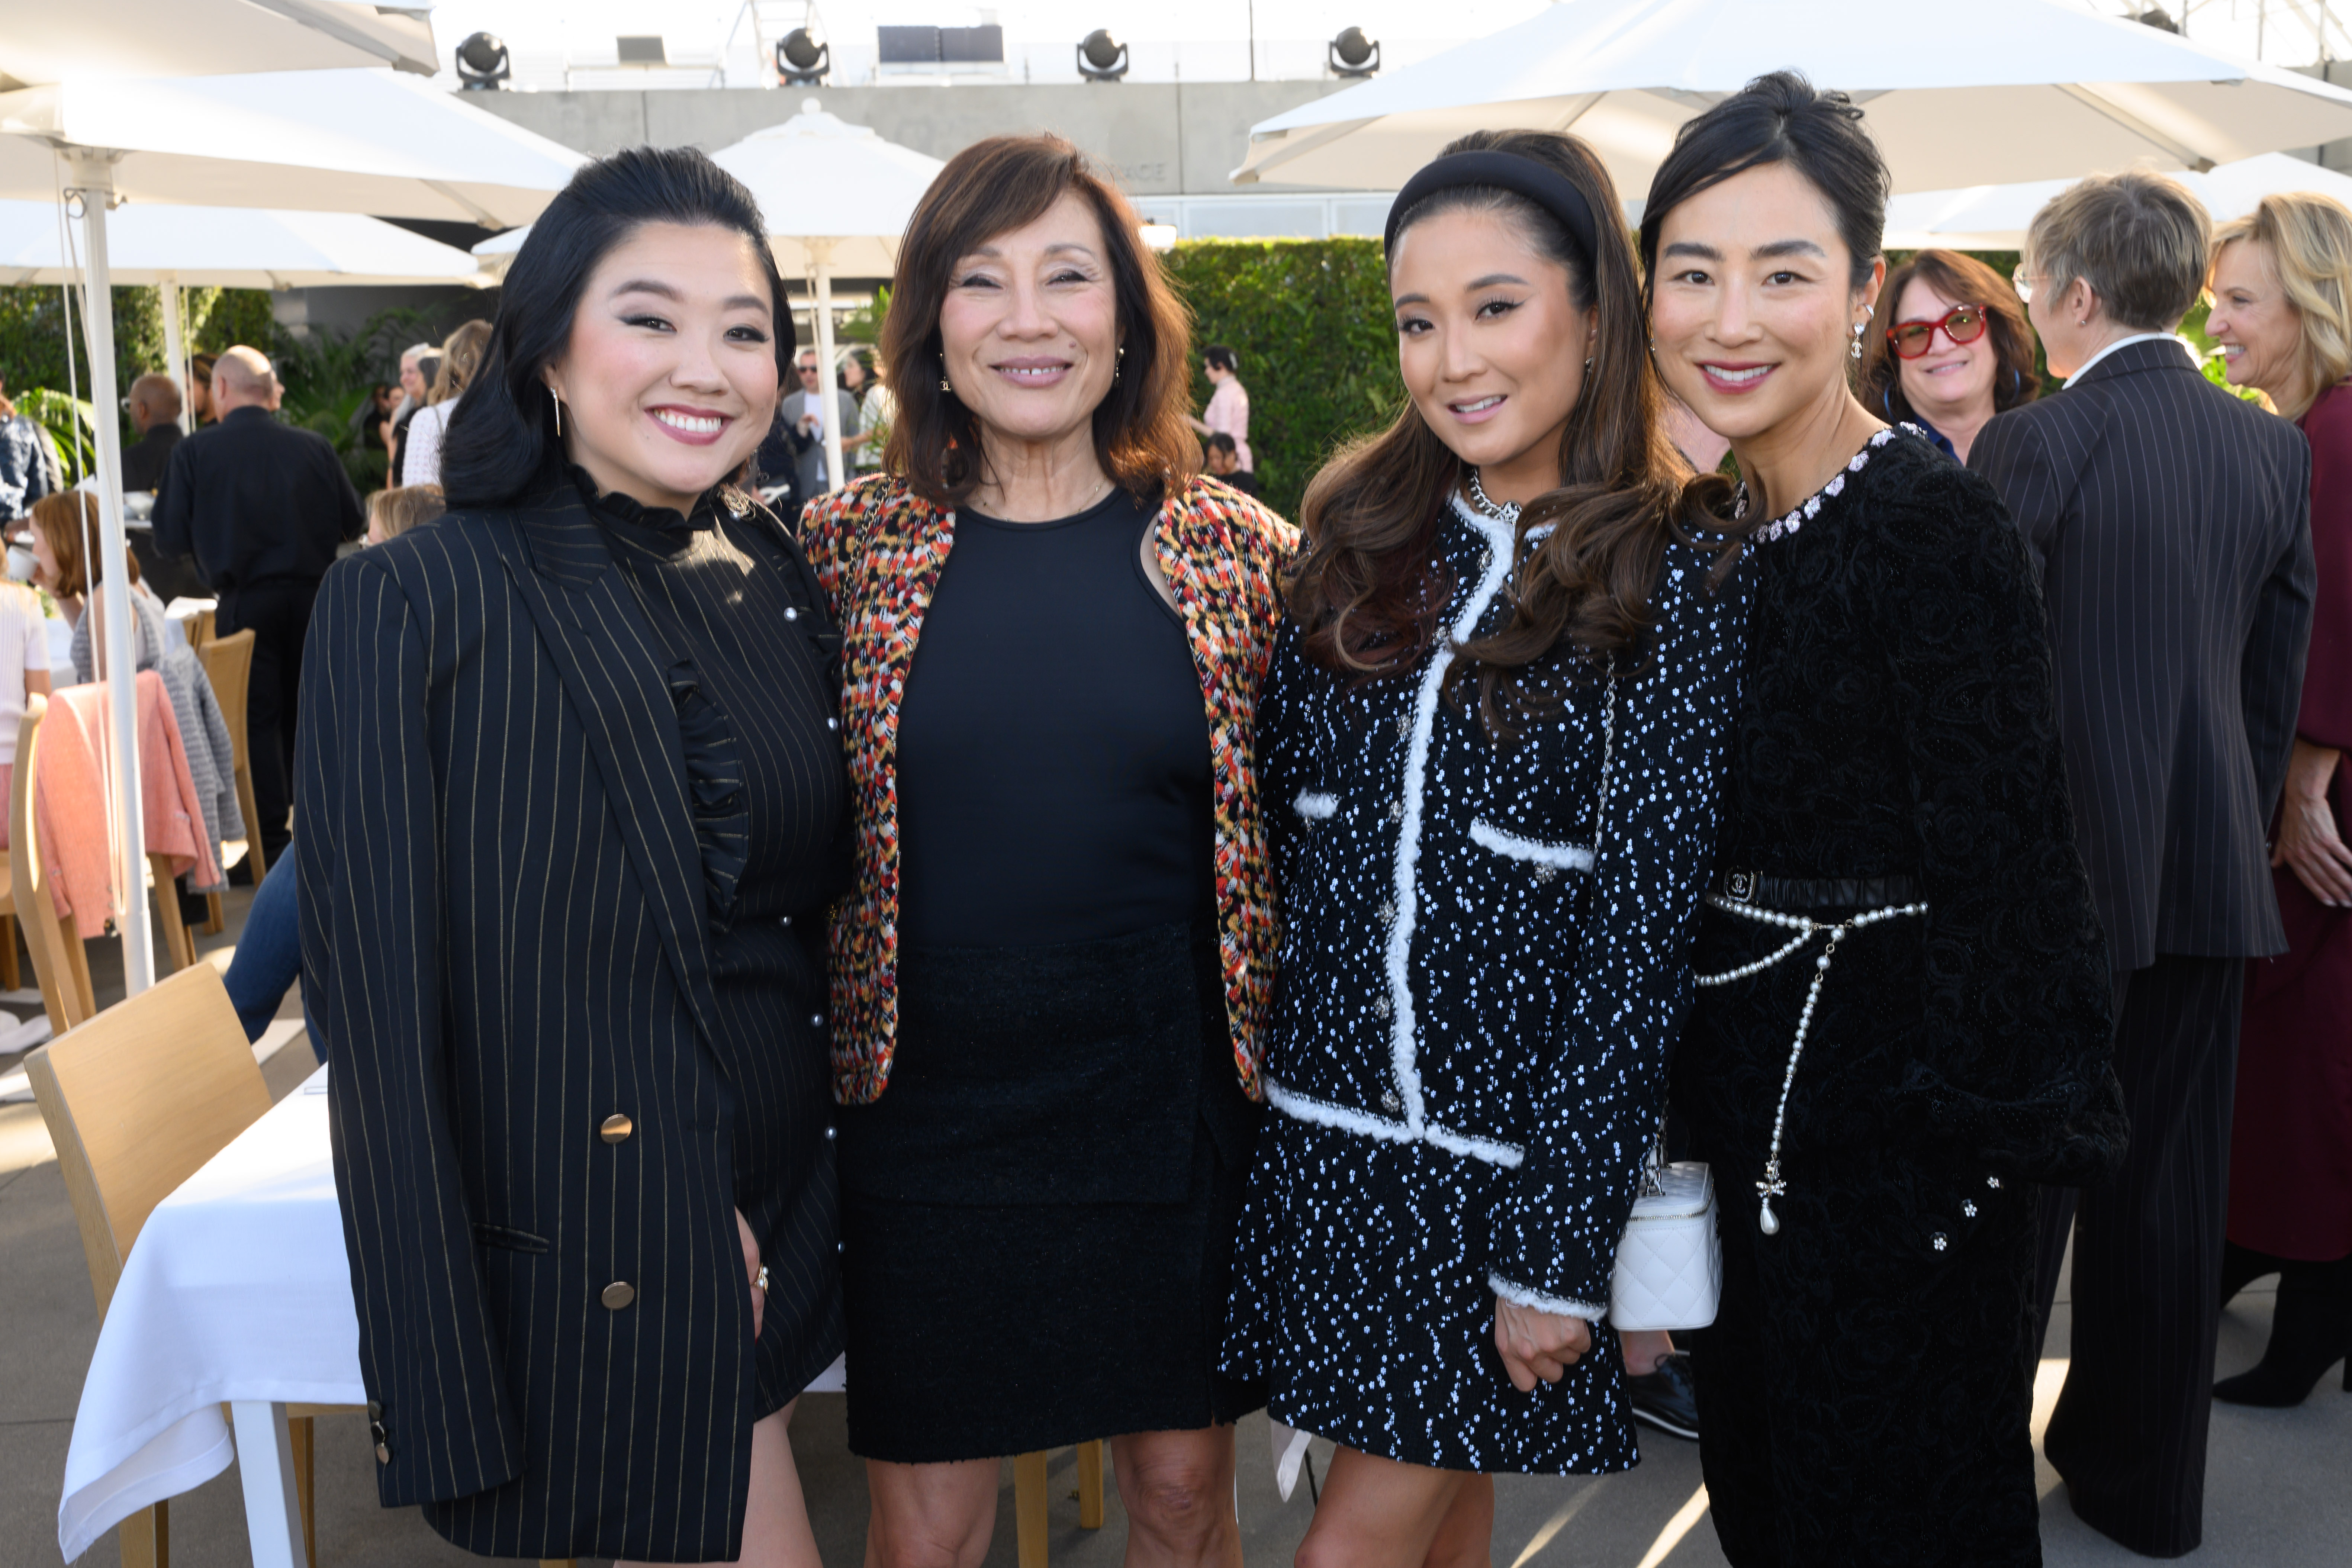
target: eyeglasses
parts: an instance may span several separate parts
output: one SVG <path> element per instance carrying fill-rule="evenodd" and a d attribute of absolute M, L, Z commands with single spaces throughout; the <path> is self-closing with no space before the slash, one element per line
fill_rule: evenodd
<path fill-rule="evenodd" d="M 797 366 L 800 373 L 804 375 L 814 375 L 817 374 L 818 368 L 814 363 L 803 363 Z"/>
<path fill-rule="evenodd" d="M 2012 286 L 2021 302 L 2030 303 L 2038 279 L 2028 274 L 2023 264 L 2020 263 L 2013 270 L 2011 278 Z"/>
<path fill-rule="evenodd" d="M 1972 304 L 1956 306 L 1937 319 L 1904 321 L 1887 330 L 1886 338 L 1902 359 L 1918 359 L 1931 351 L 1935 333 L 1940 329 L 1955 346 L 1981 339 L 1987 329 L 1987 314 L 1982 307 Z"/>

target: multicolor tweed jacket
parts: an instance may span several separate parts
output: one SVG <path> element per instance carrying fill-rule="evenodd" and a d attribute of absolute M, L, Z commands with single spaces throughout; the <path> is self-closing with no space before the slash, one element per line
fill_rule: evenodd
<path fill-rule="evenodd" d="M 844 717 L 856 837 L 857 880 L 832 921 L 833 1060 L 836 1100 L 851 1104 L 876 1101 L 887 1085 L 895 1046 L 899 881 L 896 763 L 899 708 L 926 613 L 954 539 L 955 512 L 930 504 L 892 476 L 872 476 L 812 503 L 803 517 L 803 544 L 844 635 Z M 1274 989 L 1276 901 L 1257 779 L 1255 708 L 1283 613 L 1280 580 L 1297 546 L 1295 528 L 1215 479 L 1195 479 L 1171 494 L 1159 514 L 1155 552 L 1184 621 L 1209 721 L 1222 963 L 1234 1063 L 1244 1090 L 1260 1100 L 1261 1032 Z"/>

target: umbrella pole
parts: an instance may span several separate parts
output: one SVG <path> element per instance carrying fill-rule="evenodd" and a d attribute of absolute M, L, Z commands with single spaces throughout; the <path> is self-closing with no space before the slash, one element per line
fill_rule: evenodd
<path fill-rule="evenodd" d="M 143 874 L 146 862 L 137 738 L 135 657 L 121 480 L 121 446 L 106 217 L 113 181 L 104 153 L 68 153 L 72 191 L 81 195 L 86 249 L 85 323 L 96 434 L 100 525 L 102 630 L 114 797 L 110 805 L 117 818 L 119 911 L 126 996 L 139 994 L 154 983 L 153 955 Z M 169 883 L 159 885 L 158 897 L 174 896 Z"/>
<path fill-rule="evenodd" d="M 828 489 L 840 489 L 845 483 L 837 390 L 835 382 L 835 342 L 833 334 L 829 240 L 807 242 L 814 264 L 814 326 L 821 369 L 821 391 L 828 400 L 824 405 L 824 444 Z"/>
<path fill-rule="evenodd" d="M 192 391 L 189 367 L 185 356 L 181 292 L 176 273 L 164 273 L 159 280 L 162 303 L 168 373 L 179 387 L 182 406 L 177 421 L 184 435 L 193 430 Z"/>

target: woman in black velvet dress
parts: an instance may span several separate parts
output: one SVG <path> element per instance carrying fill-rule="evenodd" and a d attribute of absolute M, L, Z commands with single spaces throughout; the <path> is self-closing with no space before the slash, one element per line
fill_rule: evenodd
<path fill-rule="evenodd" d="M 2124 1123 L 2110 1067 L 2107 965 L 2074 837 L 2054 718 L 2043 608 L 2025 551 L 1991 489 L 1909 428 L 1881 426 L 1853 398 L 1846 374 L 1877 292 L 1886 172 L 1847 100 L 1784 73 L 1763 79 L 1687 126 L 1651 189 L 1642 233 L 1663 377 L 1738 457 L 1757 587 L 1716 873 L 1696 946 L 1697 1002 L 1675 1066 L 1674 1094 L 1721 1194 L 1725 1281 L 1718 1319 L 1694 1345 L 1706 1478 L 1718 1537 L 1734 1564 L 2038 1564 L 2038 1515 L 2030 1428 L 2035 1182 L 2084 1182 L 2120 1154 Z"/>

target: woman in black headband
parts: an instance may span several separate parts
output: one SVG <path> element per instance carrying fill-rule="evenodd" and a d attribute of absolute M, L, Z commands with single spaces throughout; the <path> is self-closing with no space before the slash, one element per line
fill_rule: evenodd
<path fill-rule="evenodd" d="M 1728 487 L 1693 476 L 1661 434 L 1632 250 L 1607 173 L 1580 142 L 1525 131 L 1464 137 L 1400 193 L 1386 237 L 1406 406 L 1387 431 L 1340 454 L 1311 484 L 1303 510 L 1308 542 L 1259 710 L 1260 755 L 1283 903 L 1281 974 L 1265 1081 L 1274 1116 L 1255 1172 L 1225 1354 L 1228 1372 L 1269 1382 L 1275 1418 L 1340 1444 L 1301 1563 L 1486 1563 L 1496 1473 L 1622 1471 L 1636 1460 L 1616 1335 L 1601 1331 L 1616 1250 L 1663 1106 L 1666 1050 L 1690 992 L 1684 952 L 1709 852 L 1746 604 L 1718 533 Z"/>

